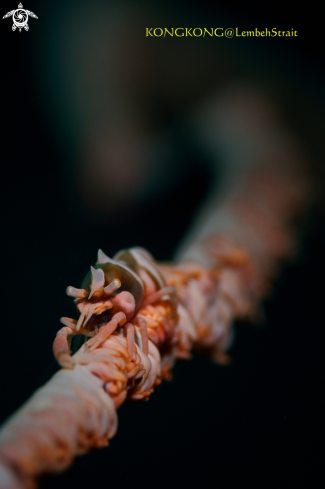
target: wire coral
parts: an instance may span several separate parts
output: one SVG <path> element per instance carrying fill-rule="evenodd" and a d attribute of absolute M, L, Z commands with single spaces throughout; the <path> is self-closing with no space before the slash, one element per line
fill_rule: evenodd
<path fill-rule="evenodd" d="M 135 401 L 147 399 L 163 379 L 170 379 L 172 366 L 178 358 L 189 358 L 192 347 L 207 351 L 218 363 L 227 364 L 230 360 L 227 351 L 233 339 L 233 319 L 257 317 L 259 301 L 266 295 L 277 272 L 279 259 L 291 253 L 294 247 L 290 222 L 308 198 L 309 188 L 306 176 L 295 169 L 294 173 L 281 171 L 277 172 L 273 168 L 271 172 L 252 172 L 246 177 L 237 193 L 229 198 L 214 216 L 214 229 L 222 228 L 221 224 L 227 215 L 228 233 L 219 234 L 215 231 L 198 239 L 178 263 L 172 264 L 157 264 L 147 251 L 141 248 L 122 249 L 112 260 L 99 249 L 97 262 L 86 276 L 80 289 L 69 286 L 66 293 L 74 298 L 78 313 L 78 319 L 62 317 L 63 328 L 59 330 L 53 344 L 54 355 L 63 368 L 22 407 L 4 426 L 0 434 L 0 472 L 1 488 L 35 488 L 37 477 L 43 474 L 61 471 L 70 465 L 76 455 L 107 445 L 117 430 L 116 410 L 127 398 Z M 84 344 L 71 356 L 71 338 L 82 335 L 85 340 Z M 294 177 L 295 185 L 289 185 Z"/>

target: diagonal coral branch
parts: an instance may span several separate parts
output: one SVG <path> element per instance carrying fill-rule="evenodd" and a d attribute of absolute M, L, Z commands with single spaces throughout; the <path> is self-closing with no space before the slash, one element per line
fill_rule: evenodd
<path fill-rule="evenodd" d="M 232 324 L 235 318 L 254 318 L 259 302 L 268 292 L 270 282 L 277 273 L 279 259 L 293 252 L 293 244 L 290 221 L 308 199 L 308 187 L 306 178 L 294 171 L 295 191 L 289 184 L 294 174 L 264 169 L 264 173 L 253 172 L 245 178 L 239 190 L 215 213 L 212 234 L 198 238 L 179 263 L 157 265 L 146 251 L 139 248 L 121 251 L 113 261 L 101 251 L 99 261 L 85 279 L 81 289 L 68 288 L 69 295 L 74 295 L 79 315 L 79 331 L 75 319 L 63 318 L 64 326 L 54 342 L 54 353 L 63 368 L 15 414 L 4 425 L 0 434 L 0 480 L 2 489 L 33 489 L 40 474 L 61 472 L 70 465 L 75 457 L 92 449 L 106 446 L 117 429 L 117 409 L 127 397 L 132 400 L 146 400 L 163 379 L 170 379 L 172 366 L 178 358 L 188 358 L 193 347 L 205 350 L 219 363 L 226 364 L 230 361 L 227 351 L 233 338 Z M 81 333 L 90 339 L 70 358 L 69 340 L 72 335 Z M 224 221 L 227 215 L 228 233 L 221 235 L 217 232 Z"/>

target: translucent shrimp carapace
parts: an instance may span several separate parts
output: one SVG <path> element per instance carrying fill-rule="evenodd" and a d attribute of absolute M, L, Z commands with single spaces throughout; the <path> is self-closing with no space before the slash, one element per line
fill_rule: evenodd
<path fill-rule="evenodd" d="M 104 285 L 110 284 L 113 280 L 118 279 L 121 284 L 118 289 L 118 293 L 125 291 L 130 292 L 134 297 L 136 305 L 136 310 L 138 310 L 143 300 L 144 290 L 143 284 L 139 276 L 130 268 L 125 264 L 118 260 L 109 258 L 102 250 L 99 249 L 97 263 L 92 267 L 96 270 L 102 269 L 104 277 Z M 93 280 L 93 275 L 91 271 L 85 276 L 81 288 L 90 292 Z"/>
<path fill-rule="evenodd" d="M 166 284 L 165 280 L 161 272 L 157 266 L 152 256 L 144 248 L 138 247 L 133 247 L 133 248 L 121 250 L 114 257 L 114 259 L 124 263 L 128 267 L 134 271 L 143 281 L 145 290 L 145 296 L 151 295 L 153 293 L 157 290 L 164 288 Z"/>

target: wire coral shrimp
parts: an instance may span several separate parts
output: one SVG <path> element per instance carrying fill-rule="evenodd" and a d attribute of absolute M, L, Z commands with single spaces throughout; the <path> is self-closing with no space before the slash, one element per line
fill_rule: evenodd
<path fill-rule="evenodd" d="M 60 322 L 65 325 L 57 333 L 53 346 L 54 355 L 60 365 L 66 368 L 73 368 L 81 353 L 93 351 L 105 342 L 114 332 L 115 336 L 126 336 L 128 357 L 134 361 L 139 348 L 145 356 L 149 356 L 149 349 L 153 350 L 166 340 L 166 331 L 172 330 L 176 323 L 177 312 L 176 289 L 172 286 L 167 286 L 163 277 L 150 254 L 142 248 L 132 248 L 118 252 L 112 260 L 100 249 L 96 263 L 84 279 L 80 288 L 69 286 L 66 291 L 67 295 L 73 297 L 79 314 L 78 319 L 62 317 Z M 77 335 L 83 335 L 88 339 L 78 354 L 72 357 L 70 351 L 72 338 Z M 160 302 L 158 311 L 152 306 Z M 149 346 L 148 337 L 152 340 L 154 345 Z M 153 356 L 156 352 L 152 351 Z"/>

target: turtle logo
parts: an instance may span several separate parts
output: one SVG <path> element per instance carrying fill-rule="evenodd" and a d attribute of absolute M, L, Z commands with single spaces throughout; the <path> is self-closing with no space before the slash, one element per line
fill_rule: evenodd
<path fill-rule="evenodd" d="M 23 9 L 23 5 L 19 2 L 18 9 L 10 11 L 3 16 L 3 19 L 7 18 L 11 16 L 12 16 L 13 21 L 12 30 L 14 31 L 18 28 L 20 32 L 23 27 L 27 32 L 29 30 L 28 21 L 29 16 L 38 19 L 38 17 L 32 12 L 28 10 Z"/>

